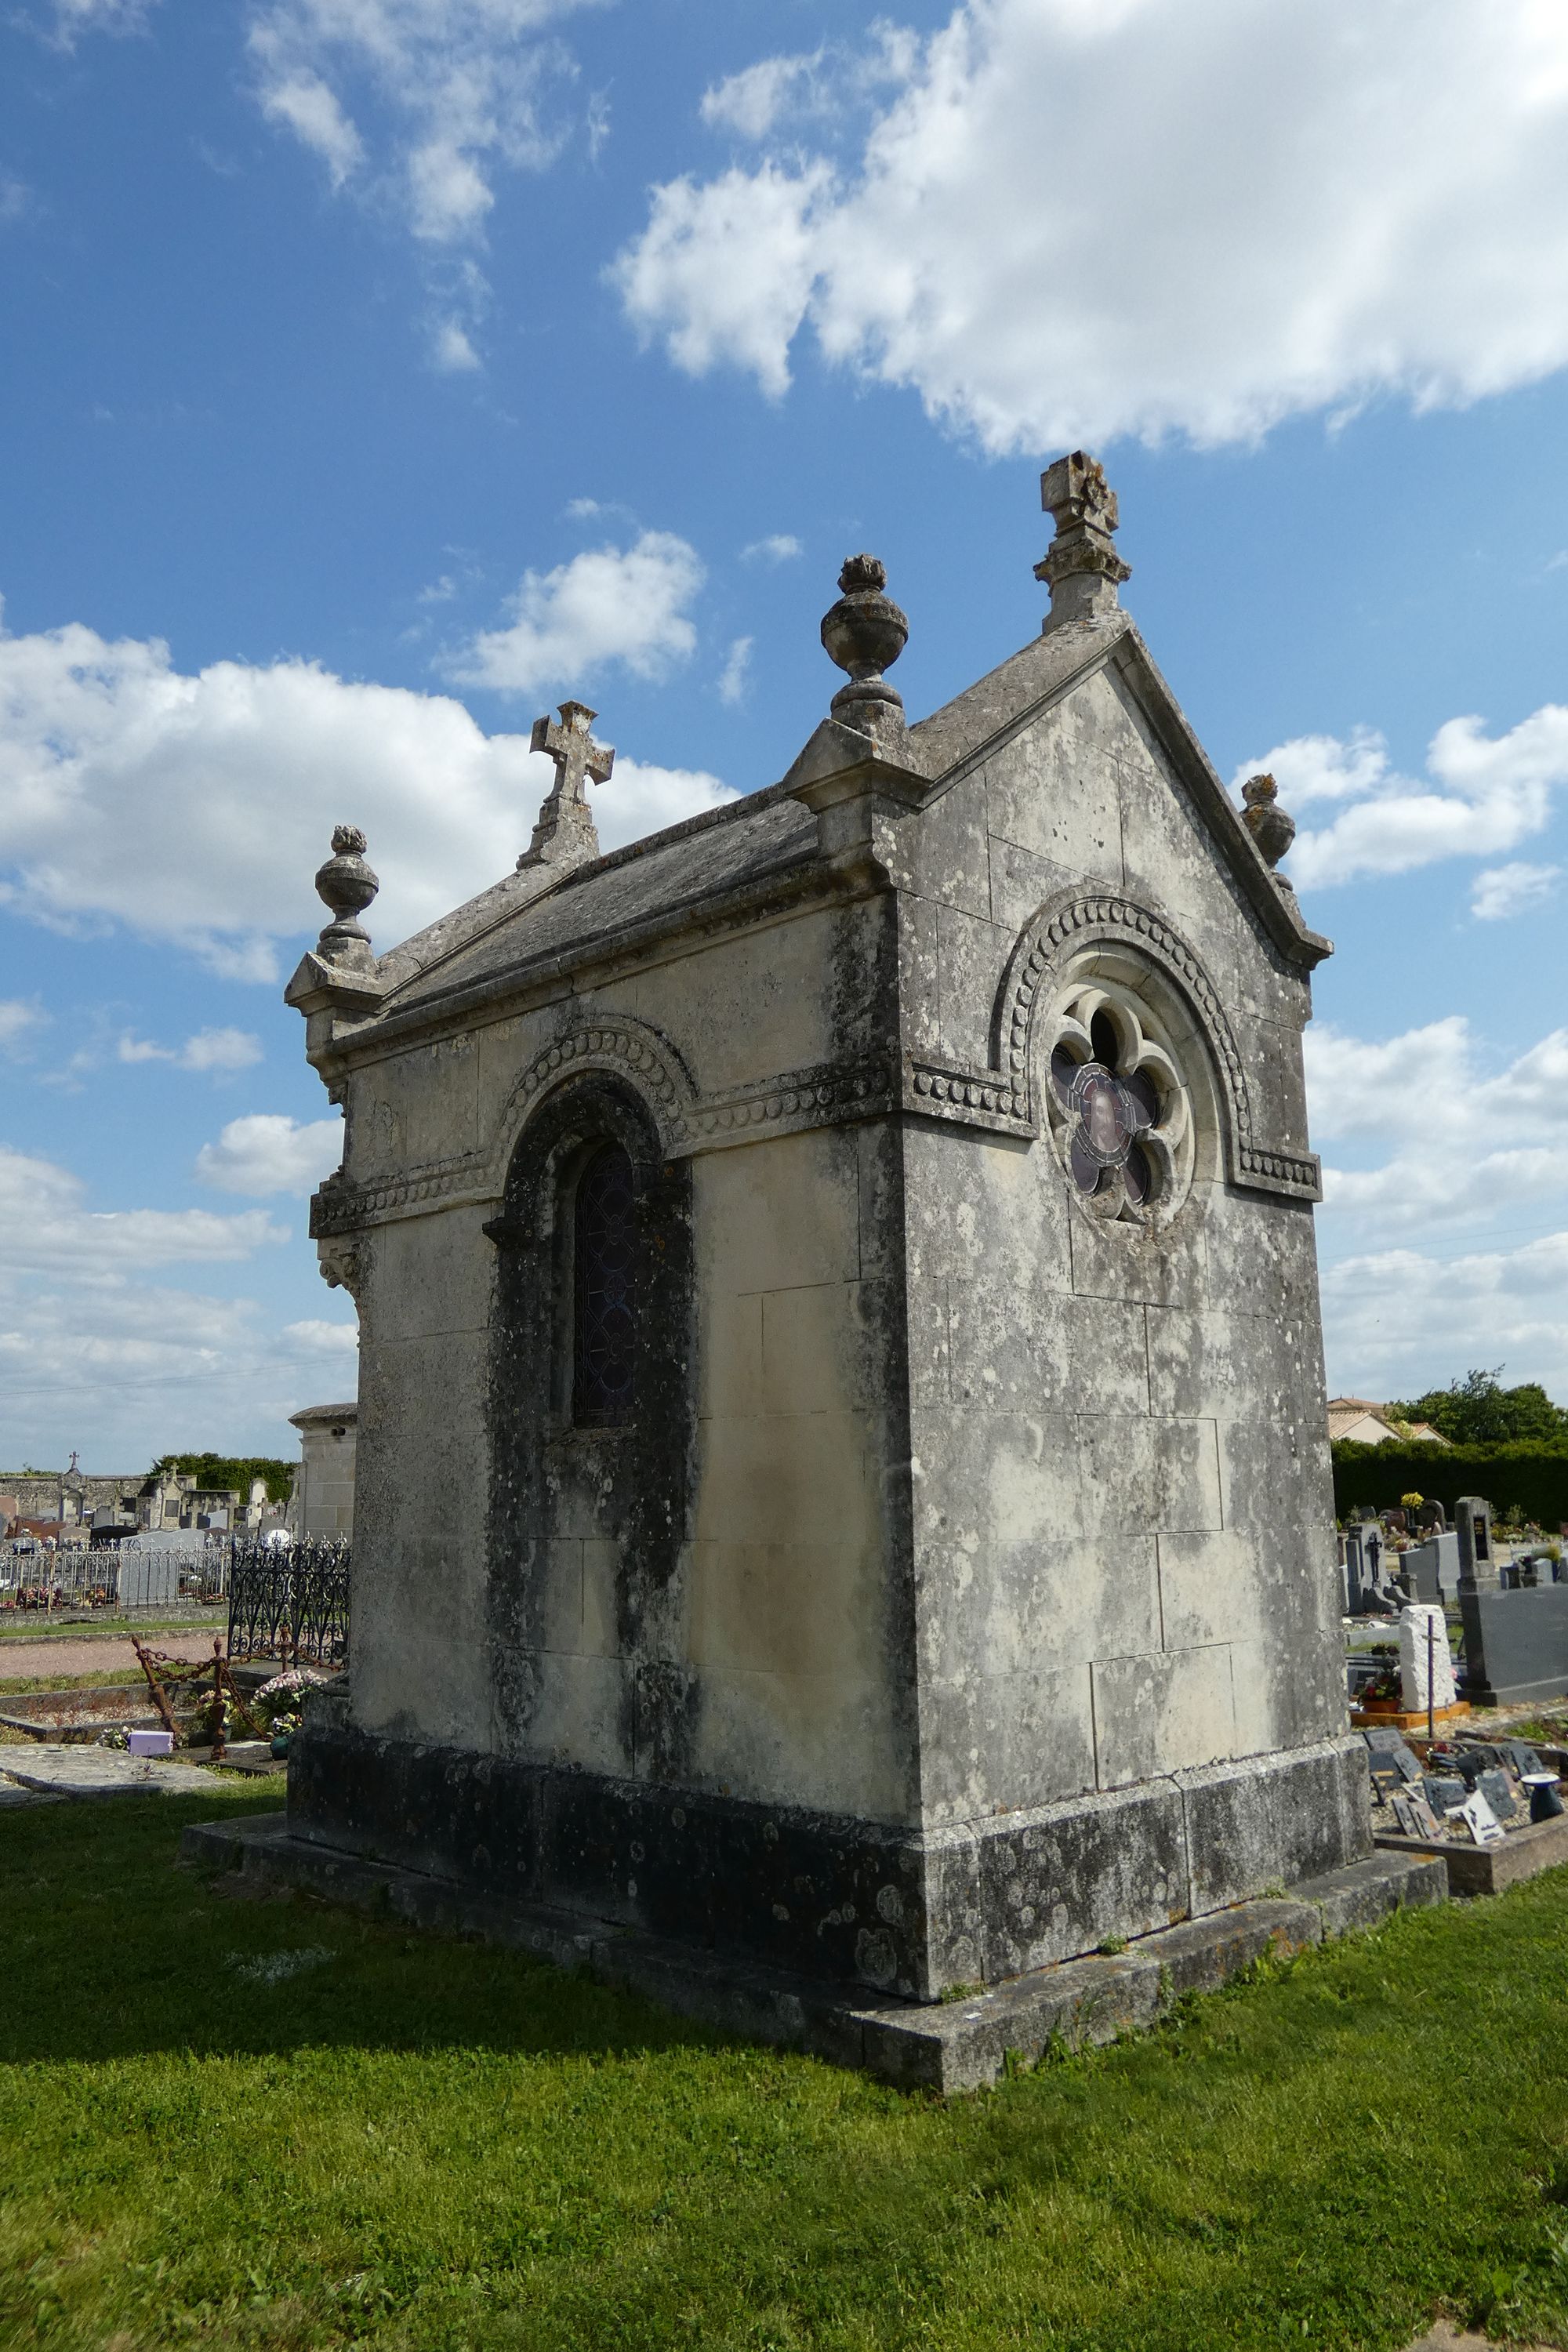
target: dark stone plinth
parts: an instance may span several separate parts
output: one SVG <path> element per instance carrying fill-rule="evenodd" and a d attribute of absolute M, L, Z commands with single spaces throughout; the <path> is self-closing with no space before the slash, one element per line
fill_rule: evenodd
<path fill-rule="evenodd" d="M 710 1953 L 546 1905 L 490 1901 L 446 1879 L 376 1863 L 293 1834 L 282 1813 L 188 1827 L 182 1842 L 182 1860 L 234 1874 L 242 1893 L 293 1888 L 432 1930 L 478 1936 L 631 1989 L 668 2009 L 742 2038 L 806 2052 L 903 2087 L 954 2093 L 994 2082 L 1011 2060 L 1036 2061 L 1052 2046 L 1103 2042 L 1149 2025 L 1188 1992 L 1213 1989 L 1268 1951 L 1290 1953 L 1348 1928 L 1369 1926 L 1401 1906 L 1430 1904 L 1446 1896 L 1441 1864 L 1380 1853 L 1277 1898 L 1245 1904 L 1138 1940 L 1124 1954 L 1095 1956 L 1037 1970 L 965 1998 L 925 2005 L 865 1997 L 859 1989 Z"/>
<path fill-rule="evenodd" d="M 1568 1583 L 1509 1591 L 1492 1591 L 1461 1582 L 1458 1595 L 1465 1630 L 1466 1696 L 1479 1706 L 1511 1705 L 1568 1695 Z"/>
<path fill-rule="evenodd" d="M 314 1710 L 289 1751 L 289 1822 L 295 1838 L 455 1883 L 485 1902 L 539 1905 L 799 1974 L 928 2001 L 958 1984 L 994 1984 L 1092 1952 L 1109 1939 L 1142 1937 L 1360 1858 L 1368 1851 L 1364 1751 L 1359 1739 L 1210 1769 L 928 1832 L 367 1734 Z"/>

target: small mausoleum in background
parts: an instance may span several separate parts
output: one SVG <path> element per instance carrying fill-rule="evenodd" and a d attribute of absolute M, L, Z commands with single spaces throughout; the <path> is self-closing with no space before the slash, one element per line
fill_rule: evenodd
<path fill-rule="evenodd" d="M 1329 952 L 1275 867 L 1294 830 L 1264 777 L 1234 806 L 1118 598 L 1117 506 L 1097 463 L 1075 454 L 1044 476 L 1050 617 L 1024 649 L 914 725 L 885 675 L 908 635 L 879 562 L 852 557 L 821 636 L 847 681 L 781 782 L 603 856 L 584 790 L 614 791 L 613 758 L 575 701 L 532 733 L 556 780 L 514 872 L 418 936 L 376 957 L 359 919 L 377 889 L 360 833 L 341 827 L 317 884 L 334 918 L 289 984 L 313 1065 L 347 1117 L 344 1162 L 312 1205 L 322 1271 L 356 1298 L 362 1341 L 349 1688 L 312 1711 L 289 1759 L 289 1836 L 712 1955 L 913 2001 L 1015 1978 L 1356 1863 L 1370 1853 L 1365 1752 L 1347 1724 L 1301 1050 L 1313 967 Z"/>

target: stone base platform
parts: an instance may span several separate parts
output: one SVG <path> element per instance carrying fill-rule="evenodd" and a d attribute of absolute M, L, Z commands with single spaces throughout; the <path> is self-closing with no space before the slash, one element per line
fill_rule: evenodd
<path fill-rule="evenodd" d="M 1012 2058 L 1034 2063 L 1058 2040 L 1070 2047 L 1110 2041 L 1149 2025 L 1188 1992 L 1212 1990 L 1270 1950 L 1287 1954 L 1379 1920 L 1395 1908 L 1446 1900 L 1447 1881 L 1442 1860 L 1383 1852 L 1296 1885 L 1283 1897 L 1254 1900 L 1138 1939 L 1123 1952 L 1066 1962 L 962 1997 L 927 2005 L 879 1998 L 541 1906 L 492 1904 L 448 1880 L 375 1863 L 290 1835 L 281 1813 L 188 1827 L 182 1842 L 184 1862 L 237 1874 L 243 1891 L 296 1887 L 352 1907 L 384 1912 L 418 1927 L 479 1937 L 626 1987 L 668 2009 L 751 2040 L 798 2049 L 903 2087 L 953 2094 L 995 2081 Z"/>
<path fill-rule="evenodd" d="M 1568 1863 L 1568 1815 L 1509 1830 L 1501 1845 L 1488 1847 L 1379 1835 L 1375 1842 L 1380 1852 L 1411 1858 L 1426 1857 L 1438 1859 L 1446 1868 L 1448 1892 L 1457 1897 L 1492 1895 L 1547 1869 Z"/>

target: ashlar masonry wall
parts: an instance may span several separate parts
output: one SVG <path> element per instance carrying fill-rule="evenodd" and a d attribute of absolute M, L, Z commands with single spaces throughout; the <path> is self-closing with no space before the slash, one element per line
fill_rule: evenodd
<path fill-rule="evenodd" d="M 748 1139 L 679 1159 L 680 1224 L 689 1242 L 689 1336 L 668 1376 L 652 1455 L 634 1460 L 622 1431 L 572 1429 L 546 1389 L 514 1390 L 511 1370 L 566 1343 L 560 1330 L 507 1327 L 505 1264 L 490 1203 L 395 1219 L 365 1239 L 359 1278 L 363 1360 L 353 1709 L 365 1730 L 736 1796 L 905 1822 L 918 1812 L 909 1606 L 907 1498 L 895 1471 L 907 1454 L 895 1138 L 888 1122 L 866 1121 Z M 874 1007 L 889 909 L 875 905 L 782 923 L 477 1033 L 463 1055 L 428 1046 L 368 1073 L 349 1126 L 350 1178 L 373 1183 L 413 1136 L 434 1156 L 422 1102 L 437 1089 L 458 1094 L 458 1138 L 505 1147 L 520 1078 L 552 1039 L 624 1018 L 673 1039 L 705 1092 L 852 1057 Z M 654 1573 L 637 1515 L 652 1489 L 672 1489 L 679 1522 Z M 537 1453 L 508 1452 L 511 1435 L 549 1423 Z M 559 1274 L 540 1265 L 525 1286 L 560 1298 Z"/>
<path fill-rule="evenodd" d="M 1096 1218 L 1044 1134 L 1031 1143 L 911 1123 L 905 1147 L 924 1819 L 934 1822 L 1127 1788 L 1187 1769 L 1335 1738 L 1344 1726 L 1311 1207 L 1239 1189 L 1226 1180 L 1218 1070 L 1202 1028 L 1130 928 L 1104 961 L 1127 991 L 1156 998 L 1190 1088 L 1198 1137 L 1191 1192 L 1171 1222 L 1149 1227 Z M 1310 1008 L 1304 981 L 1284 969 L 1219 865 L 1131 690 L 1108 668 L 956 782 L 915 839 L 902 914 L 916 949 L 908 1018 L 921 1049 L 981 1066 L 992 1058 L 999 997 L 1018 936 L 1038 909 L 1108 887 L 1162 916 L 1201 960 L 1231 1013 L 1249 1085 L 1280 1141 L 1306 1150 L 1299 1031 Z M 1044 1021 L 1035 1028 L 1033 1085 L 1046 1086 Z"/>

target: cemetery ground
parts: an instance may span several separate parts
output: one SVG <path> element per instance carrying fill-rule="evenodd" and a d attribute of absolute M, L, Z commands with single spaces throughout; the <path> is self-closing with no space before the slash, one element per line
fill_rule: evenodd
<path fill-rule="evenodd" d="M 1491 1900 L 1407 1913 L 1195 2001 L 1152 2035 L 1018 2073 L 990 2092 L 941 2105 L 800 2058 L 744 2046 L 512 1952 L 430 1937 L 301 1899 L 239 1900 L 174 1862 L 187 1822 L 277 1803 L 276 1791 L 210 1773 L 199 1795 L 25 1805 L 0 1817 L 0 2343 L 123 2352 L 184 2345 L 276 2352 L 372 2345 L 380 2352 L 701 2351 L 1175 2352 L 1290 2345 L 1396 2352 L 1442 2312 L 1504 2339 L 1568 2344 L 1568 1870 Z"/>

